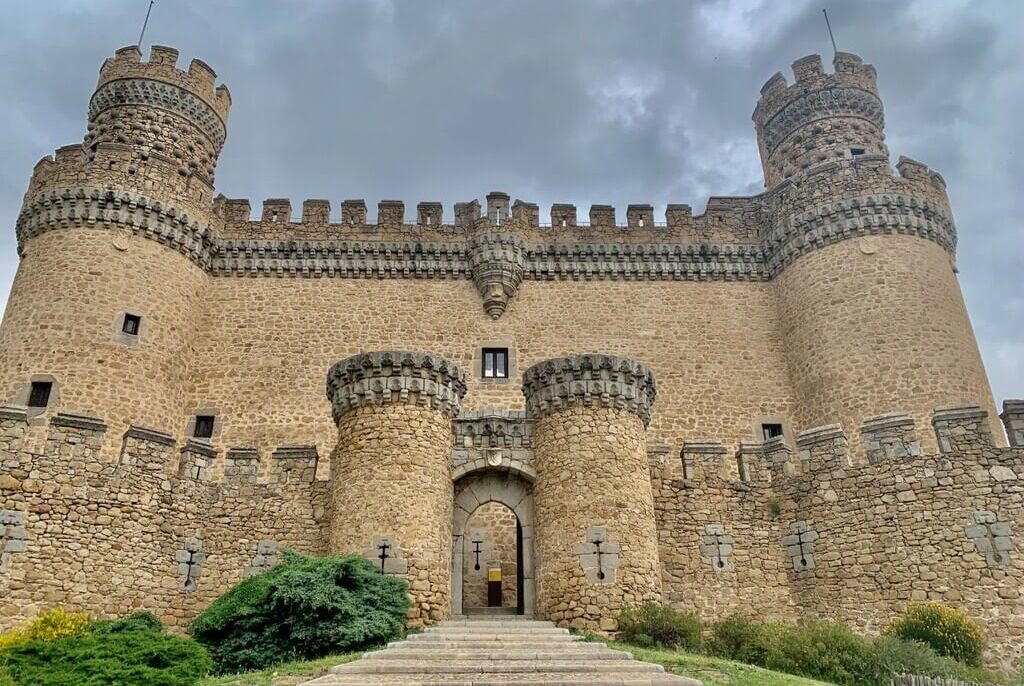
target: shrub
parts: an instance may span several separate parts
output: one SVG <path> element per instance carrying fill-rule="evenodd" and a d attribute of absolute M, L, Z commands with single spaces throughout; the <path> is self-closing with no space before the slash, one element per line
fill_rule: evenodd
<path fill-rule="evenodd" d="M 33 640 L 10 647 L 4 653 L 7 669 L 15 684 L 31 684 L 35 686 L 176 686 L 193 686 L 212 669 L 212 661 L 202 646 L 191 640 L 165 634 L 162 626 L 152 628 L 151 615 L 145 617 L 134 616 L 117 622 L 99 622 L 95 631 L 49 641 Z"/>
<path fill-rule="evenodd" d="M 905 640 L 925 643 L 939 654 L 973 666 L 980 665 L 982 652 L 986 642 L 986 635 L 982 626 L 969 618 L 965 611 L 935 602 L 908 605 L 902 614 L 887 627 L 885 633 Z"/>
<path fill-rule="evenodd" d="M 385 643 L 401 634 L 409 604 L 406 583 L 402 580 L 382 575 L 366 560 L 358 556 L 308 557 L 286 550 L 282 563 L 265 573 L 245 580 L 217 600 L 192 623 L 190 631 L 195 638 L 209 649 L 220 673 L 264 668 L 284 661 L 316 658 L 333 653 L 354 651 Z"/>
<path fill-rule="evenodd" d="M 1000 675 L 991 673 L 983 669 L 966 665 L 951 658 L 939 655 L 926 644 L 908 641 L 892 636 L 882 636 L 875 640 L 873 644 L 871 667 L 870 672 L 865 675 L 865 683 L 888 686 L 893 676 L 903 673 L 981 683 L 1002 683 L 1003 679 Z"/>
<path fill-rule="evenodd" d="M 744 649 L 752 644 L 755 639 L 759 624 L 741 616 L 733 616 L 712 625 L 710 635 L 705 644 L 705 651 L 709 654 L 733 660 L 737 660 Z"/>
<path fill-rule="evenodd" d="M 641 606 L 624 610 L 617 617 L 619 631 L 624 641 L 646 647 L 658 646 L 696 650 L 701 644 L 701 624 L 696 614 L 677 612 L 666 606 L 654 603 L 650 603 Z"/>
<path fill-rule="evenodd" d="M 0 651 L 10 647 L 34 640 L 47 641 L 80 634 L 89 626 L 89 619 L 86 613 L 69 612 L 61 607 L 56 607 L 40 615 L 19 627 L 0 635 Z"/>

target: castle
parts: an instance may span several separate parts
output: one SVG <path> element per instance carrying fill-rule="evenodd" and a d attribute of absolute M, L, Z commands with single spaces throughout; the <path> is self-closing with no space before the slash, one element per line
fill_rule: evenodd
<path fill-rule="evenodd" d="M 356 553 L 410 582 L 412 626 L 493 605 L 577 628 L 611 631 L 622 606 L 657 599 L 713 619 L 737 612 L 789 619 L 806 614 L 842 619 L 867 632 L 879 631 L 908 600 L 935 599 L 961 606 L 988 626 L 992 662 L 1012 663 L 1024 644 L 1024 553 L 1017 550 L 1024 523 L 1024 401 L 1007 401 L 998 414 L 955 276 L 956 231 L 941 175 L 907 158 L 890 167 L 874 68 L 850 53 L 837 53 L 830 73 L 815 54 L 794 63 L 794 83 L 777 73 L 763 86 L 753 117 L 767 187 L 759 196 L 710 198 L 703 214 L 672 204 L 660 223 L 649 204 L 617 209 L 595 204 L 584 222 L 574 206 L 555 204 L 543 223 L 538 206 L 497 192 L 445 212 L 440 203 L 381 201 L 373 223 L 363 200 L 345 200 L 336 223 L 327 200 L 305 200 L 298 221 L 289 200 L 266 200 L 256 220 L 249 201 L 215 195 L 214 170 L 227 133 L 230 94 L 201 60 L 179 71 L 176 50 L 154 46 L 147 60 L 131 46 L 104 62 L 89 108 L 85 142 L 59 149 L 35 167 L 17 224 L 19 265 L 0 336 L 0 629 L 59 603 L 108 616 L 146 607 L 179 628 L 238 580 L 274 566 L 282 550 Z"/>

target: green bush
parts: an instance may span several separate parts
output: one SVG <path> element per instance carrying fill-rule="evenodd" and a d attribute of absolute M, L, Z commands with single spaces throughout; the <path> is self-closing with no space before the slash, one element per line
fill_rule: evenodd
<path fill-rule="evenodd" d="M 641 606 L 624 610 L 617 616 L 618 626 L 623 641 L 645 647 L 655 646 L 695 650 L 700 646 L 702 634 L 700 621 L 696 614 L 677 612 L 666 606 L 654 603 L 650 603 Z"/>
<path fill-rule="evenodd" d="M 752 644 L 756 636 L 759 624 L 741 616 L 732 616 L 713 625 L 704 647 L 708 654 L 733 660 L 738 660 L 743 649 Z"/>
<path fill-rule="evenodd" d="M 385 643 L 401 634 L 409 605 L 406 582 L 380 574 L 373 565 L 358 556 L 308 557 L 286 550 L 282 563 L 265 573 L 245 580 L 217 600 L 193 621 L 190 630 L 195 639 L 207 647 L 221 673 L 265 668 L 284 661 L 313 659 L 334 653 L 350 652 Z"/>
<path fill-rule="evenodd" d="M 981 662 L 981 656 L 987 639 L 984 629 L 980 624 L 970 619 L 965 611 L 935 602 L 908 605 L 902 614 L 887 627 L 885 633 L 905 640 L 925 643 L 938 653 L 969 665 L 978 666 Z"/>
<path fill-rule="evenodd" d="M 213 663 L 204 648 L 193 641 L 166 634 L 158 621 L 155 628 L 149 616 L 144 618 L 135 616 L 120 621 L 94 623 L 84 634 L 52 640 L 33 640 L 10 647 L 3 654 L 7 671 L 13 683 L 19 686 L 175 686 L 193 686 L 212 669 Z"/>
<path fill-rule="evenodd" d="M 871 670 L 865 677 L 865 683 L 887 686 L 894 675 L 903 673 L 981 683 L 1003 683 L 1002 677 L 977 667 L 973 667 L 956 661 L 951 658 L 939 655 L 930 647 L 922 643 L 908 641 L 892 636 L 881 636 L 873 642 Z"/>

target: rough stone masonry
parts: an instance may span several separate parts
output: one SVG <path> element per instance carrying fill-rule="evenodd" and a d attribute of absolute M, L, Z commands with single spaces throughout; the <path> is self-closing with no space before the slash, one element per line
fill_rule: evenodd
<path fill-rule="evenodd" d="M 906 157 L 891 166 L 875 69 L 850 53 L 837 53 L 830 73 L 815 54 L 793 63 L 794 82 L 777 73 L 763 86 L 752 117 L 764 171 L 766 190 L 752 197 L 713 197 L 698 215 L 686 204 L 669 204 L 662 220 L 649 205 L 542 208 L 499 192 L 455 205 L 452 216 L 437 202 L 380 201 L 374 218 L 363 199 L 345 199 L 335 222 L 329 200 L 268 199 L 254 218 L 250 201 L 215 194 L 215 169 L 227 136 L 231 93 L 199 59 L 179 70 L 177 50 L 155 46 L 146 60 L 135 46 L 119 50 L 102 65 L 83 140 L 42 159 L 34 168 L 16 226 L 20 263 L 0 332 L 0 629 L 60 604 L 108 617 L 148 608 L 179 629 L 233 583 L 276 565 L 284 550 L 357 554 L 410 583 L 412 627 L 479 610 L 487 595 L 476 564 L 502 568 L 501 610 L 537 616 L 574 628 L 613 631 L 619 609 L 653 599 L 714 619 L 738 612 L 765 617 L 830 616 L 877 633 L 909 601 L 935 599 L 961 606 L 989 628 L 989 662 L 1013 664 L 1024 649 L 1024 556 L 1017 550 L 1024 525 L 1024 401 L 1008 401 L 997 411 L 955 276 L 957 233 L 941 175 Z"/>

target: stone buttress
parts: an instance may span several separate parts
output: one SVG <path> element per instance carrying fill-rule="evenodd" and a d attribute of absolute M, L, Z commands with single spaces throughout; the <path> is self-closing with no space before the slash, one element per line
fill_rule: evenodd
<path fill-rule="evenodd" d="M 451 525 L 453 496 L 450 467 L 453 418 L 458 414 L 466 387 L 464 374 L 456 365 L 441 357 L 423 353 L 390 351 L 360 354 L 337 363 L 328 373 L 327 390 L 338 427 L 338 440 L 332 463 L 333 514 L 329 547 L 332 552 L 364 555 L 385 573 L 408 579 L 413 604 L 409 614 L 409 626 L 419 626 L 447 618 L 450 612 Z"/>
<path fill-rule="evenodd" d="M 655 395 L 654 377 L 646 367 L 634 361 L 608 355 L 594 354 L 552 359 L 533 366 L 524 373 L 523 386 L 528 415 L 536 421 L 534 442 L 537 477 L 534 487 L 536 517 L 537 583 L 537 614 L 572 628 L 615 630 L 615 615 L 624 607 L 661 599 L 661 584 L 653 499 L 647 459 L 646 429 Z"/>

